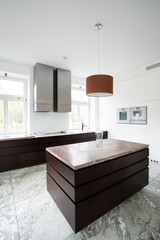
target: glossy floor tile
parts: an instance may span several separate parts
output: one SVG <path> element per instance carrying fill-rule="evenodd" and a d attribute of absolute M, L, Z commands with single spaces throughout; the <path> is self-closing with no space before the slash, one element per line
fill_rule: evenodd
<path fill-rule="evenodd" d="M 156 164 L 156 163 L 149 162 L 149 176 L 152 178 L 160 178 L 160 164 Z"/>
<path fill-rule="evenodd" d="M 19 170 L 11 171 L 11 176 L 13 188 L 13 192 L 15 200 L 15 202 L 17 202 L 22 201 L 27 199 L 32 198 L 38 195 L 46 192 L 46 166 L 44 165 L 41 165 L 37 166 L 28 168 L 24 168 Z"/>
<path fill-rule="evenodd" d="M 3 240 L 19 240 L 19 236 L 18 229 L 17 220 L 16 216 L 15 207 L 14 205 L 10 205 L 10 206 L 0 208 L 0 239 Z"/>
<path fill-rule="evenodd" d="M 75 234 L 50 196 L 46 189 L 46 169 L 45 164 L 37 166 L 8 172 L 0 174 L 0 240 L 8 240 L 12 239 L 25 240 L 97 240 L 160 240 L 160 165 L 152 163 L 150 163 L 150 181 L 149 185 L 103 216 L 78 233 Z"/>
<path fill-rule="evenodd" d="M 8 205 L 10 205 L 14 203 L 13 193 L 13 189 L 12 184 L 10 172 L 0 173 L 0 207 L 4 207 Z"/>
<path fill-rule="evenodd" d="M 60 240 L 65 238 L 74 232 L 72 230 L 71 228 L 56 205 L 53 201 L 48 193 L 46 192 L 45 194 L 34 197 L 31 201 L 26 200 L 21 202 L 16 203 L 17 216 L 18 220 L 19 226 L 20 239 L 26 240 L 31 239 L 29 240 L 40 239 L 53 239 Z"/>

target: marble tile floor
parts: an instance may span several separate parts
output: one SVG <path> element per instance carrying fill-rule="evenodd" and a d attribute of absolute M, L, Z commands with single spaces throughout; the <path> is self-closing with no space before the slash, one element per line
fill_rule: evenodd
<path fill-rule="evenodd" d="M 28 168 L 2 173 L 0 173 L 0 240 L 140 240 L 160 240 L 160 164 L 150 163 L 150 181 L 149 185 L 115 208 L 78 233 L 75 234 L 52 199 L 46 189 L 46 169 L 45 164 Z"/>

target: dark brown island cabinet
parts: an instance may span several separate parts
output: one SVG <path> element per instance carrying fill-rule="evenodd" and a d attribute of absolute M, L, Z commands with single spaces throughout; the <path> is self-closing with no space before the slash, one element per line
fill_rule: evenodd
<path fill-rule="evenodd" d="M 15 139 L 0 139 L 0 172 L 2 172 L 21 168 L 26 167 L 32 166 L 44 163 L 46 162 L 45 149 L 46 147 L 76 143 L 90 141 L 95 140 L 95 133 L 93 132 L 82 132 L 84 133 L 63 134 L 54 136 L 42 137 L 23 137 Z M 104 138 L 108 138 L 108 131 L 103 131 Z"/>
<path fill-rule="evenodd" d="M 103 143 L 102 147 L 96 147 L 95 141 L 47 148 L 46 152 L 47 168 L 47 189 L 59 208 L 74 231 L 76 233 L 106 213 L 131 196 L 148 184 L 148 158 L 149 152 L 148 145 L 118 140 L 106 139 Z"/>

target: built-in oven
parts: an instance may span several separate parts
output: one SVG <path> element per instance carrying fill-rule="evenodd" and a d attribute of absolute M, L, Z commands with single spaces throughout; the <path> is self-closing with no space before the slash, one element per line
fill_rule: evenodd
<path fill-rule="evenodd" d="M 130 123 L 130 108 L 118 108 L 117 111 L 117 123 L 122 123 L 126 124 Z"/>
<path fill-rule="evenodd" d="M 139 107 L 131 107 L 130 110 L 130 123 L 133 124 L 147 124 L 147 108 L 146 106 L 143 106 Z"/>

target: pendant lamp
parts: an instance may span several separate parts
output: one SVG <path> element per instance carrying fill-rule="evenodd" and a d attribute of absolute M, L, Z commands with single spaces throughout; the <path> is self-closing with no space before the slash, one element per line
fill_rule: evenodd
<path fill-rule="evenodd" d="M 92 75 L 86 78 L 86 95 L 90 97 L 105 97 L 113 95 L 113 77 L 109 75 L 101 74 L 95 74 L 97 75 Z M 99 23 L 95 25 L 95 28 L 98 32 L 98 73 L 99 71 L 99 31 L 102 27 L 102 24 Z"/>

